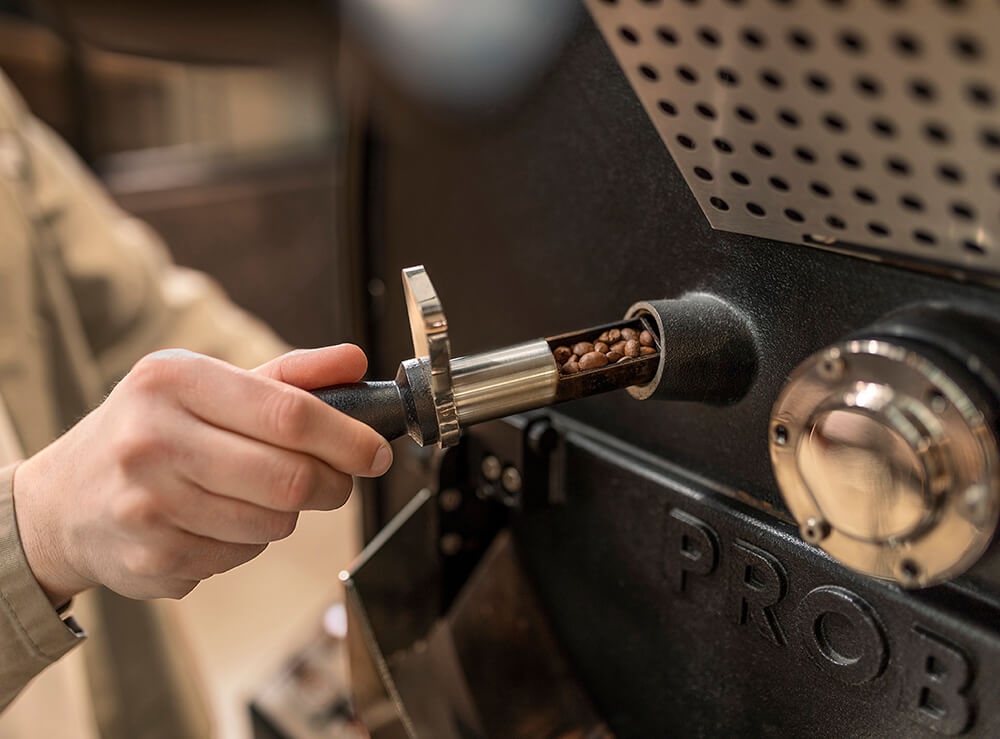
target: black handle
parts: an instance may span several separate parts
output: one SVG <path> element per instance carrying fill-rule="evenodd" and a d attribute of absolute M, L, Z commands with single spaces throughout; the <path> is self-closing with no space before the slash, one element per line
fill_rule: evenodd
<path fill-rule="evenodd" d="M 372 382 L 361 382 L 328 387 L 313 391 L 315 395 L 329 405 L 370 426 L 385 438 L 390 441 L 408 433 L 408 421 L 407 406 L 399 385 L 394 381 L 376 381 Z"/>

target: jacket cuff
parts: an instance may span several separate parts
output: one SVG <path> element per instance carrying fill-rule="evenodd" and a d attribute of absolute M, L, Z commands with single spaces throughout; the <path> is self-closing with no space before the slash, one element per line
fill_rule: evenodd
<path fill-rule="evenodd" d="M 83 640 L 86 634 L 71 616 L 61 618 L 34 577 L 26 559 L 19 536 L 14 513 L 13 480 L 17 464 L 0 469 L 0 645 L 3 651 L 3 658 L 0 662 L 0 707 L 6 705 L 31 678 Z"/>

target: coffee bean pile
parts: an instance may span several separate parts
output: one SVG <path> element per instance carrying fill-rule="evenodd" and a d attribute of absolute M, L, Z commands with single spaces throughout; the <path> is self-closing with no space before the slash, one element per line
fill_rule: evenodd
<path fill-rule="evenodd" d="M 652 334 L 647 330 L 640 331 L 628 327 L 620 329 L 616 328 L 601 333 L 594 342 L 581 341 L 571 346 L 558 346 L 552 352 L 562 374 L 574 374 L 581 371 L 599 368 L 615 363 L 621 362 L 656 353 L 655 344 Z"/>

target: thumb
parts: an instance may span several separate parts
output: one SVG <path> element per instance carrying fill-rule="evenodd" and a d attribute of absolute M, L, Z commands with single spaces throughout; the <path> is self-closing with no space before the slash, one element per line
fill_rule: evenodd
<path fill-rule="evenodd" d="M 267 377 L 304 389 L 309 390 L 332 385 L 355 382 L 361 379 L 367 369 L 367 358 L 360 348 L 350 343 L 320 348 L 295 350 L 280 356 L 252 370 Z"/>

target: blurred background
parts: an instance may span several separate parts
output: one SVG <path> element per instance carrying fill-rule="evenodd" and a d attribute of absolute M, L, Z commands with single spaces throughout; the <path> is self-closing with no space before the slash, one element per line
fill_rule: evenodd
<path fill-rule="evenodd" d="M 0 68 L 14 83 L 34 113 L 68 141 L 125 209 L 149 222 L 166 239 L 177 262 L 209 273 L 222 283 L 234 301 L 266 320 L 290 345 L 317 346 L 357 337 L 338 297 L 338 279 L 352 268 L 340 253 L 335 208 L 342 176 L 340 136 L 345 132 L 335 93 L 336 27 L 333 14 L 316 5 L 289 3 L 286 12 L 269 14 L 247 2 L 239 13 L 225 3 L 196 6 L 136 3 L 137 18 L 115 4 L 52 4 L 1 0 L 0 5 Z M 220 737 L 239 739 L 250 735 L 249 700 L 320 627 L 323 611 L 341 598 L 337 573 L 361 547 L 360 506 L 355 497 L 347 508 L 332 515 L 304 514 L 295 536 L 275 544 L 246 567 L 210 579 L 172 608 L 191 642 L 187 647 L 199 667 Z"/>

